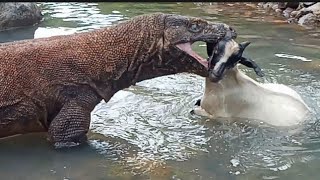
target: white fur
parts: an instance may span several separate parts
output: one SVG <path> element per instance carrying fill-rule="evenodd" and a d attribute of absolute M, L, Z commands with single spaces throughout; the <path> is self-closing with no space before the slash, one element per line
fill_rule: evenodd
<path fill-rule="evenodd" d="M 212 118 L 222 117 L 233 118 L 242 118 L 256 120 L 275 126 L 288 126 L 297 125 L 306 119 L 306 117 L 310 110 L 298 93 L 289 87 L 282 84 L 262 84 L 255 81 L 239 70 L 237 66 L 235 68 L 227 70 L 223 79 L 218 83 L 211 82 L 208 78 L 205 81 L 205 90 L 201 101 L 201 105 L 195 111 L 196 114 Z"/>

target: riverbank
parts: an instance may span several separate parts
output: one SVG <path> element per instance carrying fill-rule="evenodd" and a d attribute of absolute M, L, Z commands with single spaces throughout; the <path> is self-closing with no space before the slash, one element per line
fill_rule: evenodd
<path fill-rule="evenodd" d="M 268 10 L 276 12 L 276 14 L 283 17 L 287 19 L 288 23 L 296 23 L 302 26 L 309 27 L 320 27 L 320 2 L 267 2 L 265 3 L 258 3 L 258 8 L 262 8 Z"/>

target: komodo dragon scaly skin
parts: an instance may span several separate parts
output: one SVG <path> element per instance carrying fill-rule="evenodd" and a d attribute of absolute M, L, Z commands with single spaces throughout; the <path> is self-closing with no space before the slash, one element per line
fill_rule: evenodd
<path fill-rule="evenodd" d="M 75 146 L 85 142 L 90 123 L 90 113 L 103 98 L 107 103 L 116 92 L 140 81 L 166 75 L 184 72 L 195 73 L 203 76 L 207 76 L 206 62 L 191 50 L 190 44 L 197 41 L 203 41 L 207 43 L 216 44 L 229 31 L 236 38 L 236 32 L 227 25 L 222 23 L 213 23 L 197 18 L 168 14 L 158 13 L 138 16 L 108 28 L 83 33 L 7 43 L 0 45 L 0 138 L 18 134 L 23 134 L 33 132 L 48 132 L 48 138 L 56 148 Z"/>

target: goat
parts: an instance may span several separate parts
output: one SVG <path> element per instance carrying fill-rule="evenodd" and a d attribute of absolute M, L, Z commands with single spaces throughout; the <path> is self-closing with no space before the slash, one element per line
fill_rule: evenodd
<path fill-rule="evenodd" d="M 257 75 L 263 76 L 264 74 L 256 63 L 252 60 L 241 56 L 243 52 L 250 42 L 237 43 L 232 39 L 227 37 L 221 41 L 214 47 L 206 47 L 213 53 L 208 53 L 209 57 L 209 71 L 210 75 L 205 80 L 205 89 L 201 100 L 199 99 L 195 105 L 196 107 L 192 110 L 195 114 L 213 119 L 220 117 L 225 118 L 236 118 L 260 121 L 273 126 L 290 126 L 297 125 L 305 119 L 310 110 L 299 94 L 291 88 L 283 84 L 259 83 L 249 77 L 238 69 L 239 63 L 254 69 Z"/>

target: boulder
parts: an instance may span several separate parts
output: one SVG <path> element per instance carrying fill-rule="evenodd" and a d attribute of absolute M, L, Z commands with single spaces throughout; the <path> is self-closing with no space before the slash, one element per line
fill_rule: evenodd
<path fill-rule="evenodd" d="M 314 4 L 313 5 L 306 8 L 304 9 L 308 11 L 312 11 L 312 13 L 316 15 L 320 15 L 320 2 Z"/>
<path fill-rule="evenodd" d="M 294 17 L 299 20 L 298 21 L 299 24 L 308 26 L 312 25 L 319 26 L 320 22 L 320 3 L 316 3 L 306 8 L 303 8 L 298 11 L 298 13 L 296 13 L 295 12 Z"/>
<path fill-rule="evenodd" d="M 319 17 L 318 17 L 315 15 L 311 13 L 307 14 L 301 17 L 298 21 L 298 22 L 300 25 L 309 26 L 313 26 L 320 25 L 320 21 Z"/>
<path fill-rule="evenodd" d="M 11 2 L 5 3 L 0 3 L 0 31 L 14 28 L 18 28 L 20 27 L 33 25 L 38 23 L 42 20 L 43 16 L 38 6 L 34 3 L 29 3 Z"/>

